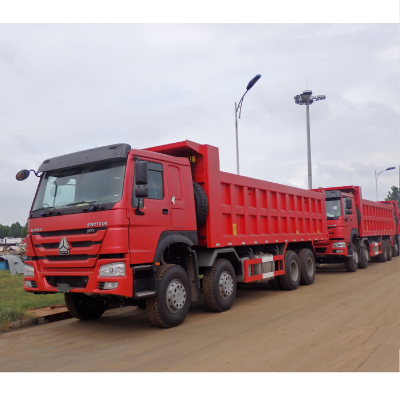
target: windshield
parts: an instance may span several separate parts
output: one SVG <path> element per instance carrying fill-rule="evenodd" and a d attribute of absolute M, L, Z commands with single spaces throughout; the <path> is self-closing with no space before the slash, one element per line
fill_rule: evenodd
<path fill-rule="evenodd" d="M 125 172 L 126 160 L 108 160 L 99 162 L 60 170 L 45 172 L 41 180 L 40 184 L 32 209 L 34 211 L 48 209 L 55 209 L 86 206 L 92 204 L 100 205 L 113 204 L 121 200 Z"/>
<path fill-rule="evenodd" d="M 331 200 L 327 200 L 326 203 L 326 211 L 327 219 L 338 219 L 341 215 L 341 200 L 339 199 L 333 199 Z"/>

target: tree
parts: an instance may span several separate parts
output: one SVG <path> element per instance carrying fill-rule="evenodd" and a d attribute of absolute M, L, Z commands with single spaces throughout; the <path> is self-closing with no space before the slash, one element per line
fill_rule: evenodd
<path fill-rule="evenodd" d="M 26 222 L 26 224 L 22 227 L 21 232 L 21 237 L 24 238 L 27 236 L 28 232 L 28 222 Z"/>
<path fill-rule="evenodd" d="M 21 231 L 22 227 L 19 222 L 16 222 L 11 225 L 9 229 L 8 236 L 11 237 L 17 238 L 21 237 Z"/>
<path fill-rule="evenodd" d="M 393 200 L 397 201 L 398 205 L 400 204 L 399 201 L 399 188 L 395 186 L 392 186 L 391 189 L 391 191 L 389 191 L 387 197 L 386 196 L 385 200 Z"/>

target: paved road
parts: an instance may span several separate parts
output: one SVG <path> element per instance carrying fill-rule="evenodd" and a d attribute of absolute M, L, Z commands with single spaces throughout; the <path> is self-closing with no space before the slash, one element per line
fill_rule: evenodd
<path fill-rule="evenodd" d="M 238 290 L 237 298 L 232 309 L 225 313 L 217 314 L 207 311 L 201 303 L 192 305 L 189 315 L 181 326 L 167 330 L 156 328 L 151 325 L 144 310 L 132 307 L 110 310 L 100 319 L 93 321 L 80 321 L 73 319 L 28 327 L 0 334 L 0 371 L 399 371 L 400 327 L 400 258 L 396 257 L 391 262 L 370 264 L 366 270 L 359 270 L 355 273 L 346 273 L 343 268 L 331 267 L 319 270 L 313 286 L 302 286 L 291 292 L 270 290 L 263 284 L 252 284 Z"/>

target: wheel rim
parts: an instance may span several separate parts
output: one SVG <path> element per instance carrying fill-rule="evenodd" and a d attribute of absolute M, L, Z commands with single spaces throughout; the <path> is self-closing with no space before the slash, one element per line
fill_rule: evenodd
<path fill-rule="evenodd" d="M 352 257 L 355 264 L 359 263 L 358 262 L 358 256 L 357 251 L 352 250 L 354 251 L 353 252 Z"/>
<path fill-rule="evenodd" d="M 167 288 L 166 295 L 166 300 L 167 306 L 170 312 L 175 314 L 179 312 L 183 307 L 186 302 L 186 290 L 182 282 L 178 279 L 173 279 L 169 284 Z"/>
<path fill-rule="evenodd" d="M 296 282 L 299 276 L 299 270 L 298 265 L 295 260 L 290 263 L 290 273 L 291 279 Z"/>
<path fill-rule="evenodd" d="M 306 271 L 309 276 L 312 276 L 313 275 L 314 265 L 313 261 L 310 256 L 307 260 L 306 265 Z"/>
<path fill-rule="evenodd" d="M 225 299 L 232 295 L 234 288 L 234 282 L 232 276 L 226 271 L 225 271 L 220 275 L 219 284 L 219 292 L 222 298 Z"/>

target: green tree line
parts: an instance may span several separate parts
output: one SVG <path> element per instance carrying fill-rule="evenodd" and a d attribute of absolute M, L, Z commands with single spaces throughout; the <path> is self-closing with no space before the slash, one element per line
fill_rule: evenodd
<path fill-rule="evenodd" d="M 385 200 L 393 200 L 397 201 L 398 205 L 400 205 L 399 198 L 399 188 L 395 186 L 392 186 L 390 191 L 388 193 L 387 198 L 386 196 Z"/>
<path fill-rule="evenodd" d="M 12 237 L 17 238 L 22 237 L 22 238 L 27 236 L 28 230 L 28 222 L 26 222 L 25 226 L 22 226 L 19 222 L 15 222 L 9 226 L 0 224 L 0 237 Z"/>

